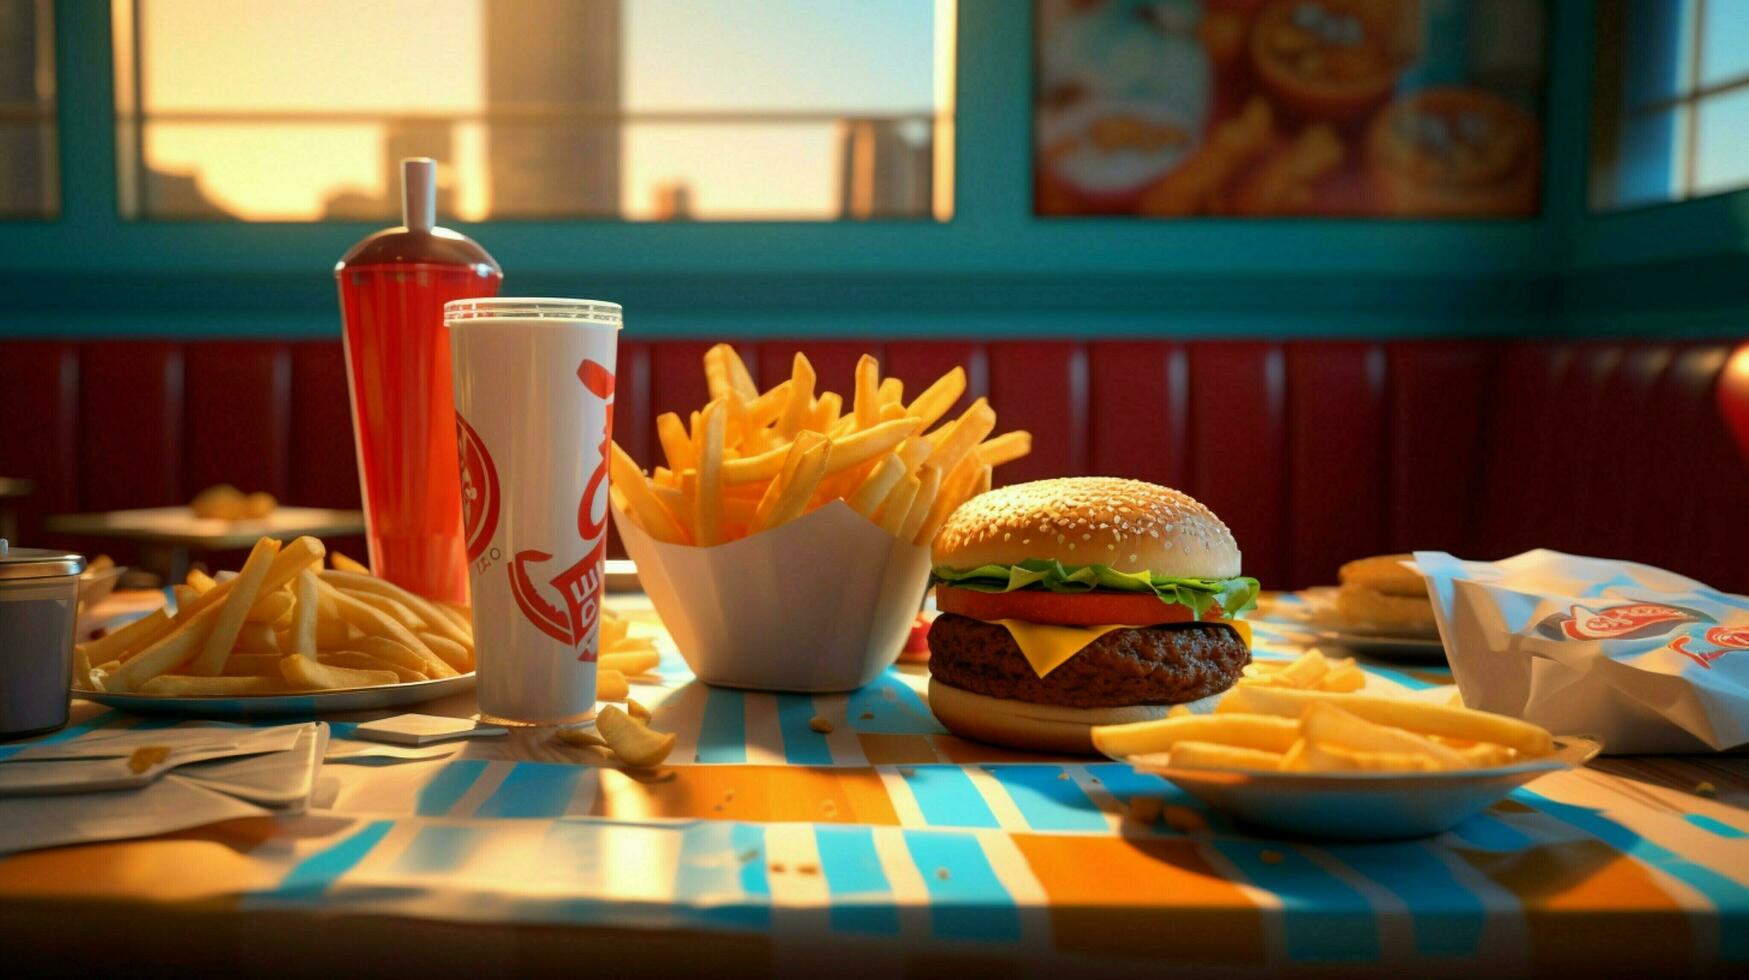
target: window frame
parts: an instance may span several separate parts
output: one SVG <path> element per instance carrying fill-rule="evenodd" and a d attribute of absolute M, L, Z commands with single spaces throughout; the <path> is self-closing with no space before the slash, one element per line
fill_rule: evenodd
<path fill-rule="evenodd" d="M 1014 0 L 958 0 L 955 24 L 954 214 L 951 221 L 749 222 L 497 221 L 453 224 L 485 245 L 507 270 L 506 290 L 526 295 L 598 295 L 624 301 L 642 336 L 977 336 L 1033 338 L 1092 331 L 1101 335 L 1382 336 L 1546 329 L 1569 230 L 1584 215 L 1584 123 L 1569 113 L 1550 122 L 1542 212 L 1536 218 L 1495 221 L 1423 219 L 1217 219 L 1044 218 L 1033 215 L 1031 159 L 1033 10 Z M 22 300 L 0 311 L 0 334 L 329 337 L 338 329 L 328 272 L 350 245 L 379 226 L 372 222 L 123 221 L 119 218 L 110 8 L 83 0 L 55 0 L 60 88 L 62 214 L 56 220 L 0 222 L 0 288 L 12 283 Z M 1588 78 L 1589 10 L 1555 2 L 1549 69 L 1551 107 L 1583 100 Z"/>
<path fill-rule="evenodd" d="M 14 212 L 0 211 L 0 221 L 53 220 L 60 215 L 62 196 L 59 179 L 61 164 L 59 156 L 59 136 L 60 120 L 57 84 L 60 75 L 55 45 L 57 11 L 52 0 L 29 0 L 37 9 L 34 61 L 39 67 L 46 58 L 53 69 L 49 75 L 48 91 L 29 101 L 0 101 L 0 123 L 34 126 L 42 148 L 45 171 L 37 209 Z"/>

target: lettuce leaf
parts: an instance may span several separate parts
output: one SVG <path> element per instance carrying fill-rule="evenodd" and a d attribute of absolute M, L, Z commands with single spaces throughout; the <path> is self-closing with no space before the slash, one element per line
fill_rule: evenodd
<path fill-rule="evenodd" d="M 1058 593 L 1079 593 L 1099 589 L 1127 592 L 1151 592 L 1164 604 L 1189 606 L 1199 618 L 1217 601 L 1225 616 L 1233 616 L 1255 605 L 1260 584 L 1253 578 L 1243 576 L 1225 579 L 1184 578 L 1160 576 L 1145 572 L 1123 572 L 1101 564 L 1066 566 L 1054 560 L 1031 559 L 1012 565 L 987 565 L 963 570 L 939 565 L 932 570 L 933 580 L 957 587 L 988 593 L 1002 593 L 1023 589 L 1040 589 Z"/>

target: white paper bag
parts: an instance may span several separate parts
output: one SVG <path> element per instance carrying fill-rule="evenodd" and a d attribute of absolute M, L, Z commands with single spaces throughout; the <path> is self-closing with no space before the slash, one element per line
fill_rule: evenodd
<path fill-rule="evenodd" d="M 689 667 L 705 683 L 731 687 L 812 693 L 848 691 L 869 683 L 895 661 L 922 605 L 930 568 L 929 548 L 896 539 L 840 501 L 834 501 L 793 521 L 746 538 L 706 548 L 659 542 L 616 511 L 614 517 L 641 583 Z"/>
<path fill-rule="evenodd" d="M 1596 734 L 1611 754 L 1676 753 L 1724 750 L 1749 743 L 1749 597 L 1727 594 L 1680 575 L 1637 563 L 1572 556 L 1538 549 L 1496 563 L 1462 561 L 1442 552 L 1416 552 L 1415 564 L 1428 583 L 1438 624 L 1465 705 L 1523 718 L 1561 734 Z"/>

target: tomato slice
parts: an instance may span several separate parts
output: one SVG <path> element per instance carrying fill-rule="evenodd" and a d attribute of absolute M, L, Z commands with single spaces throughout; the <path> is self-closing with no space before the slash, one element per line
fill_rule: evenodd
<path fill-rule="evenodd" d="M 1104 591 L 1065 593 L 1025 589 L 1002 593 L 986 593 L 942 584 L 936 587 L 937 606 L 942 612 L 958 614 L 985 621 L 1012 619 L 1043 624 L 1080 626 L 1118 624 L 1133 626 L 1146 626 L 1193 621 L 1196 617 L 1192 609 L 1183 605 L 1167 605 L 1151 594 Z M 1218 606 L 1213 606 L 1205 620 L 1219 616 Z"/>

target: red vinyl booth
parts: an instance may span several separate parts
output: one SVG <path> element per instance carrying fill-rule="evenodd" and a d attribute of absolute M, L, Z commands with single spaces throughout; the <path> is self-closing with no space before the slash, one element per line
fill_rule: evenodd
<path fill-rule="evenodd" d="M 1004 483 L 1068 473 L 1126 475 L 1177 486 L 1204 500 L 1231 525 L 1245 554 L 1245 569 L 1274 589 L 1330 582 L 1340 561 L 1369 554 L 1429 547 L 1487 559 L 1538 546 L 1658 564 L 1733 591 L 1749 591 L 1749 467 L 1726 431 L 1715 394 L 1732 345 L 1722 342 L 983 340 L 859 342 L 762 340 L 739 345 L 753 370 L 766 380 L 786 376 L 792 351 L 805 350 L 831 389 L 849 392 L 856 356 L 871 351 L 913 391 L 957 363 L 968 367 L 972 394 L 989 394 L 1003 429 L 1026 428 L 1035 436 L 1033 455 L 998 471 Z M 59 513 L 182 503 L 208 484 L 228 482 L 300 505 L 356 506 L 359 498 L 339 341 L 0 341 L 0 475 L 30 479 L 37 492 L 17 505 L 22 544 L 95 545 L 42 535 L 42 518 Z M 622 344 L 617 437 L 646 466 L 653 459 L 655 413 L 696 408 L 704 402 L 703 341 L 626 341 Z"/>

